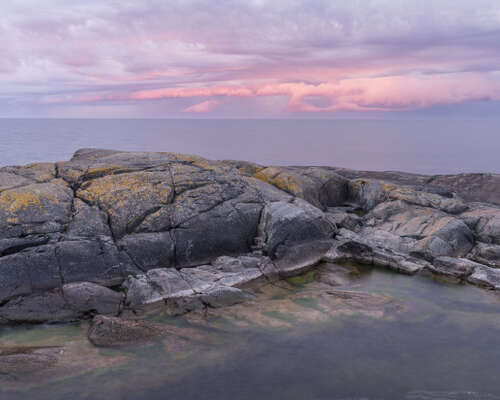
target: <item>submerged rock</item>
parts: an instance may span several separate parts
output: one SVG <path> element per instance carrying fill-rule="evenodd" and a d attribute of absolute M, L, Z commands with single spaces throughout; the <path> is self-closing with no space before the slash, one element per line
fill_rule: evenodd
<path fill-rule="evenodd" d="M 174 339 L 174 343 L 184 343 L 192 340 L 199 341 L 205 338 L 203 334 L 194 329 L 185 327 L 181 328 L 175 326 L 136 319 L 131 319 L 103 316 L 95 316 L 91 322 L 87 334 L 89 341 L 94 345 L 100 347 L 116 347 L 134 344 L 140 344 L 156 338 L 162 338 L 164 337 Z"/>
<path fill-rule="evenodd" d="M 168 333 L 167 329 L 162 325 L 140 320 L 132 320 L 101 316 L 96 316 L 92 321 L 88 331 L 88 338 L 90 342 L 96 346 L 120 346 L 149 340 L 156 337 L 160 337 Z"/>
<path fill-rule="evenodd" d="M 0 347 L 0 379 L 3 375 L 8 378 L 16 379 L 25 374 L 36 372 L 52 367 L 56 365 L 63 351 L 63 349 L 59 347 Z"/>

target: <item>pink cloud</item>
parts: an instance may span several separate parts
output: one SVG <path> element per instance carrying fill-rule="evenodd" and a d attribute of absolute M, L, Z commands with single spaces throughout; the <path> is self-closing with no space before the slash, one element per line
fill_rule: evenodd
<path fill-rule="evenodd" d="M 133 102 L 183 98 L 199 98 L 204 101 L 184 109 L 183 112 L 211 112 L 219 103 L 218 97 L 252 98 L 284 96 L 289 99 L 284 111 L 290 113 L 310 113 L 348 111 L 393 111 L 422 109 L 437 105 L 454 104 L 477 100 L 500 100 L 500 81 L 488 75 L 473 73 L 420 75 L 410 76 L 391 76 L 345 79 L 314 84 L 305 82 L 256 84 L 252 85 L 217 85 L 206 87 L 165 88 L 139 91 L 128 93 L 117 93 L 91 94 L 76 96 L 45 97 L 42 101 L 47 104 L 71 102 L 75 103 L 106 102 L 112 101 Z"/>
<path fill-rule="evenodd" d="M 212 111 L 219 103 L 219 101 L 215 100 L 209 100 L 193 105 L 184 109 L 183 112 L 194 113 L 206 113 Z"/>
<path fill-rule="evenodd" d="M 201 97 L 214 96 L 229 96 L 246 97 L 253 96 L 254 94 L 251 88 L 240 86 L 213 86 L 215 87 L 195 88 L 172 88 L 148 90 L 136 92 L 130 95 L 130 99 L 141 100 L 146 100 L 168 98 Z"/>

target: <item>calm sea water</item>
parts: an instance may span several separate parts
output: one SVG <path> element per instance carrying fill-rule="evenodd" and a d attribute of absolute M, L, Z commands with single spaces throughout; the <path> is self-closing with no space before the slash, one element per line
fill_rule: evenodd
<path fill-rule="evenodd" d="M 500 146 L 500 121 L 490 120 L 460 121 L 456 120 L 408 121 L 323 120 L 106 120 L 0 119 L 0 165 L 17 165 L 31 162 L 68 160 L 77 148 L 90 147 L 150 151 L 167 151 L 197 154 L 213 159 L 236 159 L 252 161 L 264 164 L 289 165 L 323 165 L 372 170 L 398 170 L 428 174 L 470 172 L 500 172 L 498 153 Z"/>
<path fill-rule="evenodd" d="M 500 323 L 499 314 L 500 298 L 495 293 L 469 286 L 438 283 L 423 277 L 410 277 L 381 270 L 369 269 L 352 289 L 390 295 L 396 304 L 401 304 L 404 311 L 379 319 L 356 314 L 304 322 L 289 313 L 300 303 L 304 313 L 322 313 L 314 302 L 282 304 L 272 317 L 290 324 L 287 328 L 257 325 L 259 310 L 241 317 L 250 325 L 233 325 L 229 319 L 222 329 L 200 328 L 217 335 L 219 340 L 207 345 L 192 343 L 183 357 L 173 357 L 161 342 L 136 348 L 101 349 L 99 356 L 82 337 L 84 330 L 77 327 L 56 325 L 18 329 L 0 335 L 1 340 L 7 344 L 30 345 L 51 344 L 71 347 L 71 341 L 76 341 L 82 355 L 87 353 L 102 358 L 124 357 L 124 361 L 78 374 L 38 386 L 27 376 L 17 380 L 18 391 L 7 390 L 0 379 L 0 399 L 5 400 L 201 400 L 500 400 L 499 370 L 500 366 Z"/>

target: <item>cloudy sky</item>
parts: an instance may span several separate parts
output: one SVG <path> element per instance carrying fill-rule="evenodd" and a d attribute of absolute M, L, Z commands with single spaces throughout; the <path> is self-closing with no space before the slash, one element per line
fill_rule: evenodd
<path fill-rule="evenodd" d="M 500 0 L 257 0 L 140 0 L 10 0 L 0 2 L 0 117 L 178 117 L 347 118 L 412 116 L 421 117 L 500 117 Z"/>

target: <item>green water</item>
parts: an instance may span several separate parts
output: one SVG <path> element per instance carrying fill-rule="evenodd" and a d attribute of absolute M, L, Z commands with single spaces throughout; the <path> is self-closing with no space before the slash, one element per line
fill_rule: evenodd
<path fill-rule="evenodd" d="M 192 328 L 201 335 L 194 340 L 181 345 L 163 340 L 129 348 L 113 349 L 96 349 L 85 340 L 85 326 L 65 325 L 11 329 L 2 332 L 0 339 L 3 345 L 53 345 L 66 346 L 64 374 L 56 368 L 51 376 L 48 372 L 0 381 L 0 400 L 89 399 L 159 400 L 168 399 L 312 399 L 421 399 L 500 399 L 500 299 L 497 294 L 469 286 L 445 284 L 427 278 L 403 276 L 384 271 L 363 269 L 361 277 L 353 281 L 348 289 L 392 297 L 392 302 L 384 305 L 382 314 L 375 306 L 370 313 L 356 312 L 328 313 L 321 297 L 315 296 L 315 277 L 311 275 L 292 280 L 285 289 L 260 294 L 265 299 L 254 308 L 243 307 L 199 320 L 187 318 L 172 319 L 157 317 L 159 321 Z"/>

